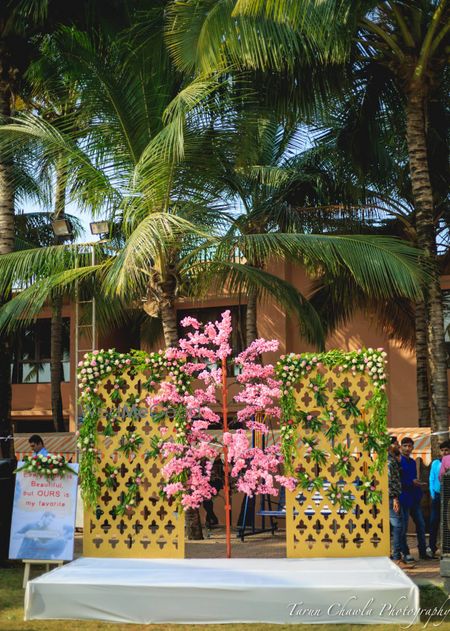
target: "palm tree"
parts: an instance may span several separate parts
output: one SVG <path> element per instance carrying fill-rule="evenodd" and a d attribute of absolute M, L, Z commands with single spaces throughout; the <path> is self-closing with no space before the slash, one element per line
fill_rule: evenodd
<path fill-rule="evenodd" d="M 269 233 L 286 233 L 295 227 L 295 213 L 292 213 L 288 200 L 289 195 L 298 184 L 298 172 L 295 167 L 297 148 L 296 138 L 299 124 L 297 120 L 285 122 L 273 113 L 266 113 L 255 110 L 249 116 L 245 112 L 237 114 L 233 132 L 227 130 L 232 147 L 229 153 L 223 152 L 221 177 L 225 183 L 225 194 L 236 208 L 231 218 L 231 226 L 225 237 L 225 242 L 239 239 L 240 245 L 235 242 L 236 247 L 248 267 L 256 272 L 266 269 L 275 256 L 271 248 L 265 252 L 260 248 L 258 252 L 254 251 L 252 237 Z M 247 290 L 246 323 L 246 341 L 248 345 L 258 337 L 257 320 L 257 308 L 260 291 L 256 288 Z M 302 321 L 302 331 L 304 336 L 323 346 L 323 338 L 317 325 L 315 314 L 310 308 L 307 300 L 303 300 L 304 314 Z"/>
<path fill-rule="evenodd" d="M 57 307 L 53 320 L 59 322 L 61 294 L 73 292 L 75 282 L 79 283 L 89 272 L 98 274 L 112 299 L 119 293 L 127 296 L 127 304 L 142 304 L 143 296 L 151 303 L 154 313 L 162 316 L 166 345 L 177 343 L 176 320 L 174 302 L 179 289 L 179 277 L 189 272 L 186 255 L 216 222 L 212 214 L 204 213 L 205 199 L 195 202 L 189 182 L 181 184 L 182 180 L 167 164 L 158 175 L 160 186 L 144 187 L 140 181 L 148 162 L 152 168 L 150 142 L 163 127 L 163 111 L 178 91 L 181 77 L 170 66 L 163 43 L 161 22 L 163 5 L 153 12 L 158 26 L 150 43 L 133 55 L 124 39 L 96 36 L 94 41 L 87 34 L 75 31 L 64 31 L 50 43 L 58 48 L 59 56 L 70 60 L 72 81 L 83 85 L 83 95 L 79 100 L 86 128 L 81 130 L 79 122 L 67 132 L 67 115 L 44 112 L 45 118 L 25 114 L 19 124 L 23 133 L 16 145 L 29 145 L 31 139 L 43 150 L 40 154 L 42 162 L 57 165 L 58 185 L 55 211 L 60 214 L 66 196 L 77 200 L 95 211 L 113 215 L 122 228 L 123 243 L 118 248 L 111 242 L 106 257 L 104 250 L 98 253 L 96 267 L 91 269 L 77 247 L 56 246 L 46 250 L 27 251 L 22 254 L 21 282 L 39 280 L 5 306 L 5 321 L 11 329 L 19 312 L 22 323 L 29 321 L 49 297 Z M 202 230 L 198 235 L 191 220 L 194 215 L 201 220 Z M 48 103 L 54 104 L 54 87 L 51 83 L 52 90 L 46 92 Z M 30 304 L 24 308 L 27 296 L 35 294 Z M 54 279 L 48 278 L 50 264 Z M 189 201 L 184 190 L 190 193 Z"/>
<path fill-rule="evenodd" d="M 124 246 L 95 267 L 107 292 L 119 292 L 131 301 L 147 296 L 154 312 L 162 315 L 166 344 L 173 345 L 177 339 L 174 301 L 179 292 L 192 292 L 195 279 L 204 280 L 204 267 L 200 254 L 202 250 L 215 250 L 217 255 L 209 267 L 216 277 L 251 292 L 268 292 L 293 307 L 317 341 L 320 335 L 313 311 L 305 300 L 287 285 L 258 267 L 260 261 L 273 257 L 289 257 L 331 269 L 349 268 L 361 287 L 378 295 L 400 288 L 410 294 L 414 284 L 404 285 L 405 279 L 380 278 L 378 271 L 391 263 L 385 242 L 376 245 L 372 239 L 332 240 L 315 236 L 281 233 L 264 235 L 275 221 L 267 210 L 277 201 L 278 224 L 290 214 L 281 202 L 280 191 L 286 192 L 292 183 L 294 169 L 282 172 L 267 158 L 268 168 L 255 164 L 247 174 L 246 192 L 238 181 L 239 169 L 231 175 L 211 139 L 210 123 L 199 126 L 195 116 L 188 117 L 202 101 L 194 89 L 211 94 L 211 86 L 187 86 L 167 107 L 167 99 L 161 99 L 159 85 L 170 80 L 175 93 L 181 81 L 171 73 L 169 61 L 158 65 L 162 77 L 156 82 L 153 75 L 143 89 L 142 84 L 146 77 L 144 68 L 164 54 L 152 40 L 136 54 L 124 54 L 122 42 L 108 42 L 108 59 L 104 55 L 104 43 L 93 44 L 85 34 L 72 31 L 63 35 L 59 42 L 76 65 L 88 99 L 83 110 L 90 123 L 84 131 L 82 148 L 77 140 L 79 129 L 73 135 L 62 132 L 45 121 L 28 115 L 1 129 L 3 135 L 15 134 L 15 142 L 29 142 L 30 137 L 45 147 L 47 159 L 63 158 L 76 184 L 69 193 L 95 209 L 114 206 L 121 219 L 125 240 Z M 230 184 L 250 199 L 252 186 L 260 203 L 219 242 L 220 216 L 216 201 Z M 274 152 L 273 160 L 282 159 L 283 148 L 296 127 L 283 128 L 265 124 L 261 128 L 266 140 L 261 152 Z M 49 252 L 26 253 L 32 275 L 46 256 L 54 257 L 54 249 Z M 375 256 L 372 268 L 366 255 L 365 267 L 354 258 L 355 247 Z M 67 260 L 55 256 L 54 274 L 63 273 Z M 251 264 L 242 265 L 233 261 L 235 251 L 242 252 Z M 175 161 L 181 143 L 178 139 L 181 125 L 184 159 Z M 70 274 L 70 282 L 87 272 L 79 268 Z M 36 284 L 30 292 L 36 307 L 43 301 L 35 299 L 38 288 Z M 313 245 L 324 242 L 323 249 L 315 251 Z M 405 254 L 415 256 L 412 251 L 403 250 Z M 24 304 L 26 296 L 22 295 L 19 303 Z M 17 314 L 11 306 L 6 312 Z M 179 115 L 170 119 L 169 112 Z M 169 123 L 162 126 L 164 116 Z M 254 224 L 253 235 L 248 228 Z"/>
<path fill-rule="evenodd" d="M 275 112 L 267 113 L 261 112 L 248 115 L 244 112 L 238 115 L 233 129 L 227 128 L 226 133 L 232 149 L 223 152 L 221 177 L 226 183 L 225 193 L 236 208 L 231 217 L 231 225 L 224 242 L 239 238 L 239 246 L 235 245 L 247 265 L 254 270 L 265 270 L 274 258 L 273 244 L 275 240 L 283 249 L 282 256 L 300 264 L 306 264 L 302 254 L 295 251 L 298 241 L 296 235 L 321 232 L 345 234 L 348 219 L 363 218 L 369 204 L 376 198 L 350 178 L 347 173 L 348 166 L 333 163 L 322 154 L 329 153 L 329 142 L 322 153 L 320 146 L 311 150 L 299 149 L 307 143 L 300 122 L 293 114 L 290 121 L 283 121 Z M 303 336 L 316 343 L 323 344 L 324 339 L 321 334 L 316 315 L 309 302 L 303 296 L 304 316 L 301 321 Z M 257 337 L 257 314 L 258 288 L 247 291 L 247 310 L 246 327 L 248 344 Z M 270 233 L 272 238 L 269 249 L 264 251 L 261 246 L 262 240 L 258 241 L 259 252 L 254 252 L 254 237 Z"/>
<path fill-rule="evenodd" d="M 146 67 L 164 53 L 155 48 L 155 40 L 139 54 L 124 54 L 122 41 L 109 44 L 109 58 L 83 34 L 72 31 L 61 36 L 60 45 L 69 50 L 88 101 L 82 109 L 85 120 L 91 121 L 83 131 L 83 143 L 78 142 L 79 129 L 69 134 L 39 117 L 24 115 L 13 124 L 2 127 L 1 134 L 14 134 L 15 144 L 29 145 L 30 139 L 45 149 L 43 156 L 44 163 L 65 160 L 65 187 L 69 196 L 104 212 L 114 206 L 114 220 L 120 223 L 123 240 L 119 248 L 111 247 L 111 259 L 98 266 L 102 271 L 102 280 L 109 293 L 121 292 L 130 301 L 147 297 L 146 311 L 162 317 L 166 346 L 177 343 L 176 314 L 174 304 L 176 296 L 191 294 L 204 272 L 202 251 L 214 249 L 218 239 L 217 229 L 225 226 L 226 218 L 218 201 L 225 184 L 212 176 L 220 164 L 214 153 L 209 126 L 194 128 L 192 120 L 186 123 L 185 155 L 182 162 L 174 163 L 166 158 L 166 142 L 172 143 L 173 130 L 177 131 L 178 120 L 163 127 L 164 110 L 180 86 L 180 78 L 165 65 L 157 66 L 162 76 L 149 75 L 143 88 Z M 295 291 L 268 274 L 255 276 L 246 266 L 234 270 L 242 281 L 264 283 L 265 288 L 300 314 L 305 310 Z M 182 90 L 169 106 L 175 110 L 192 96 Z M 162 98 L 160 85 L 169 84 L 166 97 Z M 55 258 L 55 270 L 63 272 Z M 45 253 L 38 252 L 36 261 Z M 31 252 L 25 255 L 30 262 Z"/>
<path fill-rule="evenodd" d="M 26 114 L 0 129 L 3 138 L 28 146 L 31 138 L 38 144 L 46 161 L 62 160 L 67 196 L 80 201 L 97 212 L 111 215 L 121 226 L 122 242 L 96 245 L 96 265 L 91 265 L 77 245 L 55 246 L 6 255 L 0 259 L 1 284 L 38 280 L 3 307 L 0 325 L 10 328 L 16 318 L 32 319 L 52 292 L 72 292 L 76 283 L 96 283 L 96 291 L 108 297 L 118 297 L 130 304 L 141 304 L 144 296 L 154 313 L 161 315 L 166 345 L 173 345 L 177 339 L 174 302 L 178 295 L 191 295 L 200 288 L 207 269 L 223 276 L 231 288 L 246 287 L 280 296 L 285 294 L 298 314 L 312 313 L 296 292 L 263 270 L 233 261 L 236 249 L 257 261 L 260 256 L 303 258 L 329 270 L 348 269 L 362 289 L 383 295 L 398 291 L 417 298 L 421 275 L 416 264 L 418 252 L 400 243 L 353 237 L 349 239 L 306 235 L 274 234 L 232 234 L 224 237 L 225 216 L 219 203 L 224 189 L 219 155 L 213 150 L 211 123 L 214 107 L 204 108 L 205 97 L 213 94 L 210 84 L 202 81 L 184 87 L 165 54 L 160 28 L 149 43 L 130 53 L 122 38 L 92 41 L 89 36 L 73 30 L 60 33 L 58 44 L 65 55 L 70 56 L 77 79 L 83 86 L 82 100 L 86 126 L 61 130 L 41 118 Z M 206 252 L 215 255 L 206 267 L 202 254 Z"/>
<path fill-rule="evenodd" d="M 27 78 L 31 88 L 31 93 L 28 99 L 28 108 L 36 112 L 39 116 L 53 124 L 56 129 L 64 129 L 68 124 L 79 125 L 80 113 L 77 109 L 80 102 L 79 84 L 71 75 L 71 71 L 51 37 L 47 36 L 42 39 L 39 49 L 40 56 L 32 63 L 27 73 Z M 62 356 L 63 321 L 62 315 L 63 297 L 57 291 L 50 296 L 51 314 L 51 402 L 53 421 L 55 431 L 65 431 L 61 388 L 61 383 L 63 379 Z M 65 216 L 67 179 L 64 162 L 61 157 L 55 156 L 54 162 L 43 166 L 52 172 L 54 183 L 54 208 L 52 216 L 53 221 Z M 52 242 L 57 245 L 65 240 L 55 235 Z M 72 218 L 73 230 L 75 225 Z"/>
<path fill-rule="evenodd" d="M 64 379 L 63 366 L 63 330 L 64 326 L 62 314 L 64 296 L 59 292 L 55 291 L 48 296 L 48 302 L 51 309 L 50 336 L 50 372 L 51 394 L 51 405 L 54 431 L 65 432 L 65 425 L 63 415 L 63 406 L 61 388 L 61 384 Z M 55 212 L 33 212 L 31 213 L 19 213 L 15 215 L 16 233 L 19 238 L 20 251 L 41 247 L 47 247 L 56 241 L 51 224 L 55 218 Z M 82 230 L 78 218 L 66 214 L 66 218 L 70 223 L 73 230 L 74 239 L 81 234 Z M 20 331 L 24 324 L 23 320 L 19 318 L 12 322 L 10 330 L 12 334 Z"/>
<path fill-rule="evenodd" d="M 41 21 L 38 17 L 39 9 L 30 5 L 38 5 L 42 3 L 29 3 L 28 7 L 22 6 L 22 12 L 18 6 L 14 7 L 7 3 L 2 3 L 0 10 L 0 121 L 9 120 L 13 103 L 13 95 L 21 77 L 21 72 L 28 62 L 31 48 L 29 40 L 31 25 Z M 10 157 L 4 155 L 0 157 L 0 255 L 13 252 L 15 239 L 14 228 L 14 209 L 13 164 Z M 10 418 L 11 398 L 11 381 L 10 374 L 11 352 L 11 340 L 3 334 L 0 338 L 0 435 L 12 435 Z M 14 455 L 13 442 L 1 441 L 1 451 L 5 457 Z M 32 9 L 27 29 L 24 23 L 24 11 Z M 0 296 L 0 305 L 8 300 L 9 292 Z"/>
<path fill-rule="evenodd" d="M 380 108 L 371 96 L 381 90 L 380 85 L 386 82 L 385 73 L 376 68 L 368 67 L 360 76 L 358 93 L 350 90 L 343 101 L 331 111 L 317 141 L 317 147 L 311 151 L 311 161 L 321 169 L 336 173 L 339 180 L 359 185 L 354 189 L 345 184 L 345 190 L 350 193 L 353 202 L 382 212 L 381 218 L 377 217 L 370 224 L 370 230 L 384 234 L 393 234 L 414 244 L 418 243 L 414 202 L 408 165 L 407 143 L 405 137 L 405 121 L 402 108 L 393 103 L 390 109 Z M 428 119 L 429 155 L 435 198 L 435 222 L 440 254 L 438 258 L 441 272 L 445 269 L 441 254 L 448 248 L 447 235 L 448 196 L 448 138 L 449 121 L 439 104 L 434 104 Z M 406 307 L 403 319 L 397 312 L 396 321 L 402 324 L 398 337 L 406 342 L 415 341 L 417 377 L 418 417 L 420 426 L 431 426 L 431 410 L 427 339 L 427 315 L 425 301 L 418 301 L 414 308 Z M 408 330 L 415 310 L 415 336 Z M 388 318 L 397 311 L 392 304 L 386 311 Z M 369 217 L 360 216 L 364 224 Z M 385 320 L 381 312 L 379 321 Z M 352 300 L 353 307 L 359 301 Z M 349 296 L 344 290 L 342 297 Z M 349 307 L 341 305 L 344 311 Z"/>
<path fill-rule="evenodd" d="M 93 0 L 84 0 L 66 6 L 55 0 L 11 0 L 1 3 L 0 10 L 0 121 L 7 121 L 15 111 L 16 103 L 29 92 L 25 75 L 30 63 L 38 54 L 39 41 L 43 35 L 54 32 L 62 24 L 78 24 L 95 31 L 100 24 L 107 24 L 110 29 L 117 29 L 117 22 L 126 24 L 126 19 L 133 6 L 133 0 L 112 2 L 105 10 L 104 3 Z M 14 166 L 10 153 L 6 152 L 0 156 L 0 255 L 12 252 L 14 248 L 14 211 L 15 195 L 13 174 Z M 0 435 L 12 433 L 10 418 L 11 397 L 10 362 L 11 353 L 10 340 L 2 334 L 0 341 Z M 13 442 L 1 441 L 1 451 L 6 455 L 14 455 Z M 0 305 L 8 301 L 9 293 L 0 297 Z M 112 3 L 115 11 L 109 11 Z"/>
<path fill-rule="evenodd" d="M 369 69 L 383 72 L 382 90 L 371 94 L 372 103 L 388 109 L 394 100 L 401 103 L 406 121 L 405 128 L 418 242 L 432 268 L 432 276 L 427 285 L 427 327 L 433 427 L 441 431 L 448 431 L 448 387 L 439 268 L 437 261 L 435 226 L 435 200 L 429 166 L 429 141 L 427 123 L 434 101 L 444 102 L 448 97 L 448 81 L 447 50 L 449 42 L 450 5 L 444 0 L 381 1 L 348 3 L 275 0 L 238 0 L 234 2 L 219 2 L 213 7 L 205 0 L 195 0 L 185 3 L 173 3 L 168 33 L 169 44 L 177 64 L 209 71 L 222 71 L 231 65 L 240 70 L 276 70 L 282 77 L 291 76 L 300 92 L 304 84 L 299 78 L 306 67 L 310 67 L 314 79 L 318 79 L 319 96 L 330 75 L 330 69 L 341 63 L 341 78 L 350 82 L 356 93 L 359 88 L 358 78 Z M 320 65 L 325 66 L 325 74 L 320 72 Z"/>

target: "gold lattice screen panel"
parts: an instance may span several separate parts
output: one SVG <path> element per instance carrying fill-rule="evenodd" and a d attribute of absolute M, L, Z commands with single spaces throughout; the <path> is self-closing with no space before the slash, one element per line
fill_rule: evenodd
<path fill-rule="evenodd" d="M 324 423 L 322 431 L 314 432 L 299 425 L 297 432 L 298 439 L 296 466 L 303 466 L 311 479 L 319 475 L 325 479 L 324 488 L 317 491 L 313 489 L 303 489 L 287 493 L 286 519 L 287 541 L 287 556 L 292 558 L 317 557 L 390 556 L 387 470 L 374 476 L 377 490 L 382 490 L 382 503 L 377 505 L 365 503 L 363 491 L 358 490 L 358 483 L 367 473 L 372 461 L 370 454 L 363 449 L 361 439 L 355 431 L 355 424 L 362 418 L 346 417 L 343 410 L 339 409 L 333 399 L 333 390 L 337 387 L 348 387 L 352 396 L 356 398 L 358 407 L 361 411 L 372 393 L 370 379 L 361 374 L 354 376 L 350 373 L 324 368 L 320 370 L 326 382 L 327 407 L 332 407 L 342 427 L 342 432 L 332 440 L 324 436 L 328 426 Z M 341 443 L 351 452 L 351 471 L 344 489 L 350 491 L 355 498 L 353 506 L 347 512 L 332 504 L 326 493 L 330 484 L 335 485 L 344 478 L 335 469 L 334 462 L 336 458 L 331 449 Z M 309 378 L 316 378 L 319 371 L 315 369 L 297 387 L 296 394 L 297 408 L 315 416 L 320 415 L 324 410 L 318 407 L 309 386 Z M 314 435 L 318 437 L 317 448 L 325 450 L 328 455 L 326 464 L 318 467 L 307 455 L 307 445 L 300 439 Z"/>
<path fill-rule="evenodd" d="M 151 446 L 152 437 L 159 434 L 158 428 L 172 421 L 156 422 L 147 414 L 142 417 L 135 413 L 132 418 L 119 416 L 119 421 L 113 424 L 114 432 L 110 438 L 102 434 L 107 422 L 107 415 L 118 407 L 111 399 L 113 388 L 111 381 L 105 381 L 98 391 L 104 402 L 104 411 L 98 425 L 98 445 L 101 456 L 101 462 L 99 466 L 99 481 L 101 489 L 97 510 L 86 508 L 84 520 L 84 555 L 92 557 L 165 558 L 184 558 L 184 514 L 177 513 L 175 506 L 159 496 L 159 489 L 163 479 L 160 472 L 161 462 L 158 458 L 145 461 L 144 454 Z M 126 511 L 124 515 L 111 515 L 112 506 L 119 504 L 123 493 L 127 493 L 128 486 L 131 482 L 131 476 L 135 475 L 138 466 L 143 470 L 136 506 Z M 123 374 L 125 384 L 121 389 L 123 400 L 119 405 L 119 413 L 124 407 L 126 399 L 131 395 L 141 396 L 141 381 L 138 376 Z M 118 449 L 129 431 L 134 431 L 143 438 L 143 443 L 136 454 L 126 455 Z M 107 488 L 105 466 L 113 464 L 118 471 L 115 488 Z M 138 405 L 141 410 L 146 406 L 142 400 Z"/>

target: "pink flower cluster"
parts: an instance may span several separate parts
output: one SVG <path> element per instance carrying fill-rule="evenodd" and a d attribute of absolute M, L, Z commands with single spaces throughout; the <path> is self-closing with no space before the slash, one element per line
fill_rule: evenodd
<path fill-rule="evenodd" d="M 180 370 L 202 382 L 203 386 L 191 392 L 182 392 L 171 382 L 162 384 L 157 394 L 147 398 L 147 404 L 172 406 L 183 410 L 186 432 L 179 432 L 177 438 L 170 437 L 165 429 L 161 433 L 161 454 L 168 459 L 161 470 L 167 482 L 164 489 L 167 496 L 178 498 L 185 509 L 199 507 L 203 501 L 216 494 L 216 489 L 210 484 L 213 462 L 222 450 L 222 444 L 207 431 L 211 425 L 220 421 L 220 417 L 214 409 L 219 407 L 217 392 L 222 386 L 222 360 L 230 357 L 231 313 L 225 310 L 220 321 L 204 325 L 194 318 L 188 317 L 181 322 L 182 326 L 192 328 L 185 338 L 180 340 L 178 349 L 168 349 L 165 357 L 182 361 Z M 235 401 L 244 405 L 237 418 L 245 423 L 248 430 L 256 430 L 266 433 L 267 429 L 261 419 L 267 415 L 280 416 L 280 409 L 278 404 L 281 394 L 281 382 L 275 378 L 274 366 L 270 365 L 263 366 L 259 360 L 262 353 L 277 351 L 278 342 L 260 339 L 255 341 L 234 360 L 240 371 L 237 380 L 242 389 L 235 397 Z M 251 447 L 245 429 L 223 434 L 223 444 L 227 448 L 232 477 L 236 478 L 237 488 L 251 496 L 260 493 L 278 494 L 275 482 L 292 489 L 296 480 L 279 475 L 283 460 L 278 444 L 264 449 Z"/>
<path fill-rule="evenodd" d="M 280 446 L 276 444 L 268 447 L 264 450 L 258 447 L 251 447 L 245 430 L 237 430 L 234 434 L 225 433 L 223 439 L 228 449 L 229 460 L 233 464 L 232 471 L 232 476 L 236 478 L 236 485 L 238 490 L 250 496 L 261 494 L 278 495 L 278 490 L 273 484 L 277 482 L 291 490 L 295 488 L 296 482 L 295 478 L 289 478 L 278 474 L 282 460 Z"/>
<path fill-rule="evenodd" d="M 192 444 L 184 445 L 176 445 L 179 453 L 165 464 L 162 469 L 162 475 L 170 482 L 163 488 L 167 496 L 181 495 L 181 503 L 184 508 L 196 508 L 206 499 L 210 499 L 217 491 L 210 483 L 211 471 L 214 459 L 217 455 L 217 451 L 205 441 L 199 439 L 196 445 Z M 166 456 L 173 452 L 173 444 L 167 443 L 163 447 L 162 454 Z M 178 478 L 182 478 L 177 481 L 171 482 Z"/>
<path fill-rule="evenodd" d="M 276 379 L 274 366 L 270 364 L 264 366 L 259 360 L 263 353 L 276 351 L 279 343 L 275 340 L 269 341 L 262 339 L 257 339 L 234 360 L 241 370 L 236 380 L 243 386 L 242 391 L 234 397 L 236 402 L 245 404 L 245 407 L 237 412 L 238 420 L 246 422 L 247 428 L 267 432 L 266 426 L 254 420 L 258 416 L 273 416 L 279 418 L 281 414 L 281 409 L 278 404 L 281 396 L 281 381 Z"/>
<path fill-rule="evenodd" d="M 190 317 L 185 318 L 181 323 L 183 327 L 192 327 L 195 332 L 188 332 L 186 338 L 179 339 L 179 348 L 188 357 L 199 359 L 204 359 L 214 364 L 231 355 L 232 350 L 229 341 L 232 329 L 231 322 L 231 312 L 228 310 L 222 313 L 222 320 L 214 323 L 210 323 L 203 325 L 194 318 Z"/>

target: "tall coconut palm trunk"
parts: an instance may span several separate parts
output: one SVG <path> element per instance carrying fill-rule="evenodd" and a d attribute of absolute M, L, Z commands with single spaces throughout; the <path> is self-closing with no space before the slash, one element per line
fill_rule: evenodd
<path fill-rule="evenodd" d="M 443 309 L 439 267 L 437 262 L 434 217 L 434 207 L 432 189 L 429 172 L 426 131 L 426 109 L 425 88 L 421 82 L 413 82 L 408 94 L 407 113 L 407 137 L 412 189 L 415 206 L 418 244 L 424 251 L 431 270 L 431 277 L 427 289 L 428 352 L 429 378 L 431 394 L 431 424 L 433 431 L 448 432 L 448 396 L 447 363 L 444 335 Z"/>
<path fill-rule="evenodd" d="M 177 345 L 178 341 L 177 318 L 175 304 L 177 285 L 176 275 L 170 268 L 165 278 L 160 279 L 158 291 L 159 297 L 159 309 L 162 322 L 164 338 L 166 348 Z"/>
<path fill-rule="evenodd" d="M 177 345 L 178 341 L 176 309 L 174 307 L 167 297 L 164 297 L 160 310 L 163 328 L 164 340 L 166 348 Z"/>
<path fill-rule="evenodd" d="M 246 342 L 247 346 L 258 338 L 258 327 L 257 323 L 258 313 L 258 302 L 259 294 L 258 290 L 255 286 L 251 286 L 248 291 L 246 314 Z M 264 269 L 264 265 L 262 261 L 257 259 L 252 259 L 251 266 L 260 270 Z"/>
<path fill-rule="evenodd" d="M 256 289 L 250 288 L 248 294 L 246 313 L 246 342 L 247 346 L 253 342 L 254 340 L 258 338 L 257 321 L 257 311 L 258 293 Z"/>
<path fill-rule="evenodd" d="M 175 302 L 176 280 L 175 276 L 171 276 L 161 285 L 160 313 L 162 321 L 164 338 L 166 348 L 176 346 L 178 342 L 177 317 L 175 306 Z M 186 535 L 188 540 L 203 540 L 203 534 L 199 509 L 187 509 L 185 513 L 186 515 Z"/>
<path fill-rule="evenodd" d="M 11 160 L 0 154 L 0 255 L 11 253 L 14 248 L 14 193 L 11 174 L 12 168 Z M 12 353 L 10 336 L 0 332 L 0 436 L 12 436 L 11 411 L 11 400 L 12 396 L 11 383 L 11 368 Z M 1 71 L 6 72 L 6 68 L 2 68 L 0 63 L 0 119 L 6 120 L 11 115 L 10 104 L 10 93 L 8 81 L 1 76 Z M 1 454 L 5 457 L 14 457 L 14 451 L 13 440 L 0 441 Z M 0 299 L 0 306 L 9 300 L 10 295 L 2 295 Z"/>
<path fill-rule="evenodd" d="M 63 414 L 63 405 L 61 389 L 61 384 L 63 380 L 62 353 L 63 322 L 62 313 L 63 300 L 60 294 L 54 293 L 51 297 L 52 308 L 51 327 L 51 397 L 52 415 L 54 430 L 62 433 L 65 429 Z M 63 169 L 57 167 L 56 180 L 54 220 L 64 214 L 65 210 L 66 193 L 65 174 Z M 57 245 L 61 242 L 55 235 L 55 244 Z"/>
<path fill-rule="evenodd" d="M 61 390 L 61 383 L 63 379 L 62 356 L 62 345 L 63 327 L 62 312 L 63 300 L 61 295 L 53 295 L 52 300 L 51 335 L 51 394 L 52 416 L 54 428 L 55 432 L 61 432 L 65 431 L 63 415 L 63 406 Z"/>
<path fill-rule="evenodd" d="M 416 380 L 417 388 L 418 410 L 419 426 L 424 427 L 431 427 L 430 395 L 429 390 L 428 367 L 427 327 L 426 306 L 425 302 L 416 303 L 415 322 L 416 346 Z"/>

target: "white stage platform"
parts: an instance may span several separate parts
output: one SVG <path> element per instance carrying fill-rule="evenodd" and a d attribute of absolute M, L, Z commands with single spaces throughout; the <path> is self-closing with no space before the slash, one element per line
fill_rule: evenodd
<path fill-rule="evenodd" d="M 341 559 L 208 559 L 158 560 L 82 558 L 29 582 L 25 597 L 25 619 L 90 619 L 134 623 L 294 623 L 409 623 L 413 621 L 419 606 L 418 588 L 400 569 L 386 557 Z"/>

